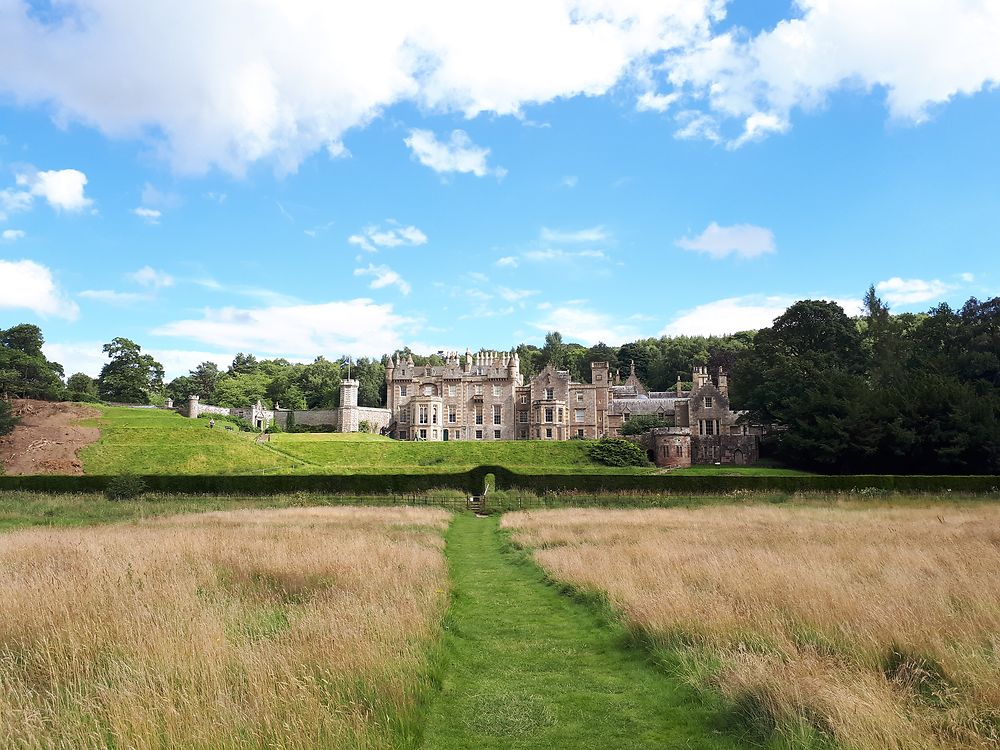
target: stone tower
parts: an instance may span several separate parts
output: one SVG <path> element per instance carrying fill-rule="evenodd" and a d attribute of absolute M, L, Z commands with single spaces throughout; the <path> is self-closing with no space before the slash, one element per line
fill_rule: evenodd
<path fill-rule="evenodd" d="M 358 403 L 359 381 L 351 379 L 344 379 L 341 384 L 339 415 L 340 423 L 339 428 L 341 432 L 359 432 L 359 416 Z"/>

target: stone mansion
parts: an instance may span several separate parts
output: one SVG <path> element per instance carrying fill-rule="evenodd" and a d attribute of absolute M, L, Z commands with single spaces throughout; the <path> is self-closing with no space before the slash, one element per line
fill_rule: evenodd
<path fill-rule="evenodd" d="M 284 429 L 293 413 L 296 425 L 321 425 L 340 432 L 377 431 L 399 440 L 442 441 L 541 440 L 595 439 L 618 436 L 622 425 L 635 415 L 660 416 L 666 425 L 634 438 L 659 467 L 680 467 L 695 464 L 750 464 L 758 459 L 758 440 L 729 407 L 728 377 L 721 367 L 711 376 L 706 366 L 694 366 L 691 391 L 684 391 L 679 377 L 674 391 L 648 392 L 636 376 L 634 368 L 623 382 L 606 361 L 591 363 L 591 383 L 572 382 L 569 372 L 547 367 L 525 384 L 516 352 L 483 352 L 447 353 L 444 365 L 416 366 L 411 357 L 386 359 L 387 404 L 383 409 L 358 406 L 358 380 L 342 380 L 340 406 L 334 409 L 308 410 L 268 409 L 259 402 L 242 410 L 200 404 L 197 395 L 177 410 L 193 419 L 201 414 L 227 414 L 244 418 L 260 430 L 274 422 Z"/>
<path fill-rule="evenodd" d="M 753 463 L 757 458 L 757 438 L 743 425 L 737 424 L 737 414 L 729 409 L 727 374 L 720 368 L 712 378 L 705 366 L 694 367 L 692 391 L 682 391 L 680 378 L 674 391 L 648 392 L 632 371 L 623 383 L 605 362 L 593 362 L 591 383 L 573 383 L 568 372 L 547 367 L 525 384 L 516 352 L 482 352 L 475 355 L 468 351 L 461 357 L 456 351 L 446 355 L 444 366 L 416 366 L 411 358 L 386 360 L 387 408 L 390 415 L 386 431 L 391 437 L 402 440 L 565 440 L 575 438 L 594 439 L 617 436 L 623 423 L 635 415 L 660 416 L 668 426 L 648 433 L 640 439 L 653 461 L 660 466 L 685 466 L 695 463 Z"/>

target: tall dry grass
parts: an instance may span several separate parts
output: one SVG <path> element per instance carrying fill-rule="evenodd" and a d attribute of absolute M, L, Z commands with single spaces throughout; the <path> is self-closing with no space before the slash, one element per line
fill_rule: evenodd
<path fill-rule="evenodd" d="M 772 507 L 760 506 L 638 511 L 565 510 L 514 513 L 503 518 L 518 544 L 533 548 L 535 559 L 555 578 L 587 591 L 603 593 L 631 624 L 675 655 L 682 670 L 694 684 L 722 691 L 747 727 L 793 747 L 832 739 L 845 748 L 1000 748 L 1000 508 L 989 506 L 902 508 Z"/>
<path fill-rule="evenodd" d="M 441 548 L 449 514 L 439 510 L 399 508 L 320 508 L 221 512 L 124 525 L 61 531 L 32 530 L 0 535 L 0 748 L 380 748 L 397 746 L 411 735 L 426 685 L 428 647 L 436 637 L 446 603 L 447 574 Z"/>

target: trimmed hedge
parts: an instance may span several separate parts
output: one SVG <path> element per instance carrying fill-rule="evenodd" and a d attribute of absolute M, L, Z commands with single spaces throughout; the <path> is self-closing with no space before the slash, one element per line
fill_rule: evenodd
<path fill-rule="evenodd" d="M 842 492 L 872 490 L 890 492 L 943 492 L 984 493 L 1000 491 L 1000 476 L 837 475 L 833 476 L 715 476 L 643 474 L 521 474 L 499 466 L 481 466 L 466 472 L 423 474 L 279 475 L 141 475 L 148 492 L 179 494 L 264 495 L 303 492 L 380 494 L 423 492 L 436 489 L 455 489 L 477 495 L 482 492 L 487 474 L 495 474 L 497 490 L 523 490 L 527 493 L 722 493 L 735 491 Z M 115 476 L 32 475 L 28 476 L 0 476 L 0 490 L 20 490 L 44 492 L 103 492 Z"/>

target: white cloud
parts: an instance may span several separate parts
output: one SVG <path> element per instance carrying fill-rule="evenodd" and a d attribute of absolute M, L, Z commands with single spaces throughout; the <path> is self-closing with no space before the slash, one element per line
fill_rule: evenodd
<path fill-rule="evenodd" d="M 648 91 L 641 94 L 637 100 L 636 107 L 638 111 L 649 111 L 664 112 L 681 97 L 678 93 L 664 94 L 658 94 L 652 91 Z"/>
<path fill-rule="evenodd" d="M 586 259 L 607 259 L 604 251 L 594 250 L 570 251 L 561 249 L 547 248 L 545 249 L 533 250 L 525 251 L 521 256 L 526 260 L 536 262 L 567 262 L 583 258 Z"/>
<path fill-rule="evenodd" d="M 551 229 L 546 227 L 541 228 L 540 236 L 541 242 L 558 244 L 591 243 L 607 242 L 610 238 L 609 234 L 601 225 L 573 231 Z"/>
<path fill-rule="evenodd" d="M 519 264 L 518 259 L 513 256 L 503 256 L 496 261 L 495 265 L 502 268 L 517 268 Z"/>
<path fill-rule="evenodd" d="M 578 183 L 578 177 L 574 175 L 567 175 L 562 178 L 560 182 L 561 186 L 566 188 L 571 189 L 576 187 Z"/>
<path fill-rule="evenodd" d="M 968 272 L 964 272 L 959 275 L 959 277 L 963 282 L 967 283 L 971 283 L 975 281 L 975 275 Z"/>
<path fill-rule="evenodd" d="M 500 286 L 497 291 L 501 298 L 508 302 L 517 302 L 539 293 L 537 290 L 512 289 Z"/>
<path fill-rule="evenodd" d="M 659 334 L 673 336 L 682 335 L 721 335 L 767 327 L 791 305 L 802 297 L 750 295 L 717 300 L 680 312 Z M 850 317 L 860 314 L 862 306 L 861 300 L 855 299 L 814 298 L 837 302 Z"/>
<path fill-rule="evenodd" d="M 670 84 L 690 98 L 702 100 L 715 116 L 742 122 L 742 134 L 729 142 L 732 147 L 787 128 L 794 108 L 813 109 L 823 105 L 831 92 L 844 88 L 884 90 L 890 116 L 915 123 L 925 121 L 932 106 L 956 96 L 995 87 L 1000 79 L 1000 6 L 992 2 L 954 2 L 950 0 L 918 0 L 906 3 L 888 0 L 798 0 L 796 16 L 752 37 L 738 29 L 704 39 L 666 60 L 662 70 Z M 717 129 L 704 127 L 705 135 L 717 135 Z"/>
<path fill-rule="evenodd" d="M 501 167 L 490 168 L 486 163 L 491 149 L 474 145 L 467 133 L 457 129 L 452 132 L 448 141 L 439 141 L 431 130 L 413 129 L 404 141 L 419 161 L 424 165 L 439 173 L 471 173 L 478 177 L 493 175 L 500 179 L 506 175 L 506 170 Z"/>
<path fill-rule="evenodd" d="M 162 215 L 161 211 L 157 209 L 153 209 L 145 207 L 138 207 L 132 210 L 132 213 L 138 217 L 153 225 L 159 224 L 159 221 Z"/>
<path fill-rule="evenodd" d="M 150 287 L 155 289 L 172 286 L 175 280 L 168 274 L 153 268 L 147 265 L 132 273 L 128 274 L 128 278 L 137 283 L 143 286 Z"/>
<path fill-rule="evenodd" d="M 909 305 L 939 299 L 955 287 L 939 280 L 903 279 L 899 277 L 894 277 L 878 282 L 874 287 L 889 305 Z"/>
<path fill-rule="evenodd" d="M 3 279 L 3 292 L 0 296 L 0 309 L 9 309 L 24 308 L 43 316 L 53 316 L 75 321 L 79 312 L 79 308 L 56 283 L 49 268 L 29 260 L 12 261 L 0 260 L 0 279 Z"/>
<path fill-rule="evenodd" d="M 79 341 L 75 342 L 47 342 L 42 346 L 46 357 L 63 365 L 68 376 L 79 371 L 96 378 L 108 360 L 107 356 L 102 350 L 103 342 L 95 341 Z M 226 368 L 235 356 L 235 352 L 226 352 L 155 348 L 143 346 L 142 353 L 151 355 L 164 366 L 166 381 L 185 374 L 204 361 L 214 362 L 222 369 Z"/>
<path fill-rule="evenodd" d="M 546 318 L 530 323 L 533 327 L 541 331 L 559 331 L 565 340 L 592 346 L 598 342 L 613 343 L 622 343 L 639 338 L 641 334 L 638 329 L 627 323 L 623 323 L 620 317 L 600 312 L 589 306 L 583 301 L 575 301 L 563 305 L 544 308 L 540 304 L 538 309 L 547 309 Z"/>
<path fill-rule="evenodd" d="M 676 245 L 684 249 L 705 253 L 714 259 L 720 259 L 732 255 L 749 259 L 775 252 L 774 236 L 770 229 L 747 224 L 728 226 L 721 226 L 713 222 L 696 238 L 683 238 L 676 241 Z"/>
<path fill-rule="evenodd" d="M 348 243 L 360 247 L 368 252 L 377 252 L 378 247 L 418 246 L 426 244 L 428 239 L 425 233 L 414 225 L 403 226 L 390 219 L 386 228 L 376 225 L 366 227 L 360 232 L 348 237 Z"/>
<path fill-rule="evenodd" d="M 260 356 L 298 356 L 308 358 L 323 354 L 329 357 L 349 353 L 359 356 L 378 356 L 404 346 L 402 332 L 410 321 L 394 313 L 391 305 L 374 303 L 371 299 L 360 298 L 346 301 L 257 308 L 207 308 L 200 319 L 174 321 L 153 330 L 154 335 L 184 337 L 230 351 L 251 351 Z"/>
<path fill-rule="evenodd" d="M 342 154 L 344 131 L 367 123 L 393 104 L 408 100 L 432 112 L 458 112 L 470 118 L 482 112 L 521 116 L 524 107 L 579 95 L 601 96 L 650 61 L 707 37 L 711 20 L 723 17 L 721 0 L 571 0 L 556 4 L 514 0 L 499 4 L 463 3 L 414 3 L 403 0 L 376 0 L 364 3 L 332 3 L 316 0 L 293 3 L 234 4 L 176 0 L 125 3 L 114 0 L 82 0 L 60 7 L 68 18 L 56 23 L 32 12 L 28 3 L 8 0 L 0 30 L 0 47 L 5 53 L 0 75 L 0 89 L 25 103 L 50 103 L 61 122 L 79 121 L 115 137 L 146 137 L 178 171 L 204 171 L 215 165 L 237 174 L 257 160 L 270 160 L 282 170 L 293 170 L 306 156 L 322 148 L 332 155 Z M 108 80 L 129 96 L 107 96 Z"/>
<path fill-rule="evenodd" d="M 0 237 L 3 241 L 12 242 L 22 239 L 26 236 L 26 232 L 23 230 L 8 229 L 3 231 Z"/>
<path fill-rule="evenodd" d="M 16 184 L 27 189 L 31 196 L 44 198 L 50 206 L 58 211 L 78 212 L 91 206 L 93 201 L 85 196 L 85 187 L 89 180 L 84 173 L 75 169 L 64 169 L 35 172 L 30 174 L 24 173 L 16 175 Z"/>
<path fill-rule="evenodd" d="M 378 265 L 370 264 L 365 268 L 357 268 L 353 271 L 355 276 L 372 276 L 373 278 L 369 286 L 373 289 L 379 289 L 391 286 L 396 286 L 402 295 L 408 295 L 411 290 L 410 284 L 403 279 L 396 271 L 385 265 Z"/>
<path fill-rule="evenodd" d="M 33 197 L 30 192 L 5 189 L 0 191 L 0 221 L 6 221 L 9 215 L 29 210 L 33 201 Z"/>
<path fill-rule="evenodd" d="M 110 290 L 85 290 L 80 292 L 78 296 L 82 298 L 106 303 L 116 305 L 131 305 L 139 302 L 152 300 L 151 295 L 143 293 L 129 292 L 121 292 Z"/>

